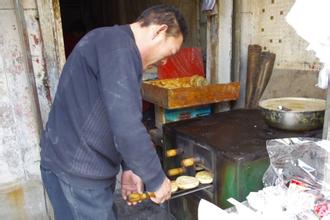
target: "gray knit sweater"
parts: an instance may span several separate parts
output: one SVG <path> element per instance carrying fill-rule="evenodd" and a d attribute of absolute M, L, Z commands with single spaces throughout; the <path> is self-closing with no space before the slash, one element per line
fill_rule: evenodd
<path fill-rule="evenodd" d="M 41 138 L 41 165 L 49 168 L 61 178 L 69 183 L 82 187 L 92 188 L 109 186 L 113 182 L 121 164 L 124 160 L 126 166 L 142 178 L 148 191 L 155 191 L 163 181 L 165 177 L 155 150 L 146 129 L 141 121 L 142 117 L 141 111 L 142 101 L 140 91 L 142 75 L 142 64 L 140 55 L 134 39 L 134 36 L 129 25 L 100 28 L 95 29 L 83 37 L 71 53 L 63 69 L 49 117 Z"/>

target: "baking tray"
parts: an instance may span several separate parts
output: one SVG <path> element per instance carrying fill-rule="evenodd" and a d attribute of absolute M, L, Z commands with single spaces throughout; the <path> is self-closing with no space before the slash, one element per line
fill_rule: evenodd
<path fill-rule="evenodd" d="M 181 88 L 168 88 L 157 86 L 155 82 L 169 82 L 172 80 L 180 81 L 183 84 L 190 80 L 190 77 L 183 77 L 180 78 L 160 80 L 144 81 L 142 84 L 142 95 L 143 99 L 149 102 L 156 104 L 161 107 L 168 109 L 174 109 L 191 107 L 196 106 L 204 105 L 226 101 L 236 100 L 239 98 L 240 84 L 236 82 L 224 84 L 213 84 L 202 86 L 191 87 Z"/>
<path fill-rule="evenodd" d="M 197 187 L 192 189 L 182 190 L 182 189 L 177 191 L 173 193 L 172 192 L 171 199 L 173 199 L 183 196 L 199 191 L 211 188 L 213 187 L 213 183 L 209 183 L 211 184 L 201 184 Z"/>

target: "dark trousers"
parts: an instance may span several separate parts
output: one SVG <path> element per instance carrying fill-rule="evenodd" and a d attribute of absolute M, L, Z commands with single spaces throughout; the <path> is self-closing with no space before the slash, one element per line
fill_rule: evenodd
<path fill-rule="evenodd" d="M 63 181 L 55 175 L 52 171 L 41 166 L 41 172 L 43 183 L 54 210 L 55 219 L 58 220 L 104 220 L 117 220 L 114 210 L 113 212 L 113 187 L 109 187 L 104 189 L 84 189 L 70 185 Z"/>

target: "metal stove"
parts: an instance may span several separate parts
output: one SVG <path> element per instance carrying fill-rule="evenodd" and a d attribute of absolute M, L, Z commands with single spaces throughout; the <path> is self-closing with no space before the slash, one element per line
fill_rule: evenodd
<path fill-rule="evenodd" d="M 278 138 L 297 137 L 312 137 L 321 138 L 322 130 L 317 130 L 305 132 L 291 132 L 275 129 L 270 127 L 265 123 L 259 110 L 252 110 L 243 109 L 219 113 L 208 116 L 197 118 L 166 124 L 163 127 L 163 135 L 164 141 L 163 148 L 163 152 L 173 149 L 179 149 L 182 153 L 170 158 L 163 155 L 163 165 L 165 170 L 180 167 L 180 163 L 183 159 L 193 157 L 199 157 L 199 163 L 189 169 L 186 169 L 186 175 L 194 175 L 197 169 L 204 169 L 212 171 L 214 175 L 214 180 L 212 184 L 206 185 L 202 185 L 198 188 L 191 190 L 186 190 L 175 193 L 169 203 L 169 207 L 172 213 L 179 219 L 197 219 L 197 208 L 199 200 L 202 198 L 206 199 L 223 208 L 226 208 L 230 206 L 226 199 L 232 197 L 242 202 L 250 192 L 259 190 L 263 188 L 262 179 L 264 173 L 269 165 L 269 160 L 266 148 L 266 140 Z"/>

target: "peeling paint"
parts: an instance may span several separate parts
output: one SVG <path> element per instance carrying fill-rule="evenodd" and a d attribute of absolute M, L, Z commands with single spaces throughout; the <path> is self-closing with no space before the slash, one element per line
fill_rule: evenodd
<path fill-rule="evenodd" d="M 48 83 L 44 83 L 48 81 L 45 61 L 43 55 L 43 45 L 41 37 L 39 23 L 38 25 L 37 12 L 35 11 L 28 11 L 25 16 L 27 28 L 29 33 L 29 41 L 34 75 L 37 89 L 39 102 L 40 106 L 41 115 L 43 122 L 47 121 L 48 113 L 50 109 L 51 104 L 51 100 L 50 89 Z"/>
<path fill-rule="evenodd" d="M 40 39 L 38 38 L 39 37 L 34 34 L 31 34 L 31 35 L 33 39 L 34 46 L 37 46 L 39 43 Z"/>
<path fill-rule="evenodd" d="M 12 5 L 14 1 L 5 0 L 0 3 L 0 87 L 0 196 L 0 219 L 49 219 L 46 213 L 45 202 L 40 177 L 39 161 L 40 161 L 39 150 L 39 117 L 38 110 L 39 106 L 34 101 L 34 86 L 38 87 L 37 88 L 41 111 L 45 121 L 50 108 L 51 102 L 48 100 L 49 88 L 44 85 L 44 80 L 47 77 L 43 52 L 43 45 L 38 18 L 38 12 L 35 4 L 35 0 L 21 0 L 25 9 L 23 19 L 25 20 L 26 30 L 25 37 L 26 35 L 30 48 L 26 48 L 24 40 L 19 36 L 22 32 L 20 23 L 18 23 L 14 7 L 8 7 L 8 4 Z M 28 55 L 31 55 L 32 64 L 26 61 L 26 50 Z M 35 77 L 35 86 L 33 83 L 30 75 L 32 70 Z M 18 184 L 19 188 L 7 189 L 9 186 Z M 30 185 L 31 180 L 34 180 L 32 189 L 27 189 Z M 4 6 L 7 10 L 1 10 Z"/>

